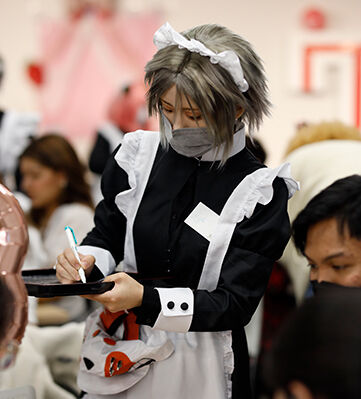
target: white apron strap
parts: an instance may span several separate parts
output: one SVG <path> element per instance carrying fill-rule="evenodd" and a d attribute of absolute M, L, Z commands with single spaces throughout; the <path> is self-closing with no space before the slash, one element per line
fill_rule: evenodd
<path fill-rule="evenodd" d="M 245 217 L 250 218 L 253 213 L 257 203 L 264 205 L 268 204 L 272 199 L 273 195 L 273 181 L 278 176 L 284 179 L 289 192 L 289 199 L 299 187 L 299 184 L 290 176 L 290 165 L 286 163 L 274 169 L 266 168 L 259 169 L 244 178 L 234 190 L 224 206 L 209 245 L 201 277 L 199 282 L 198 289 L 205 289 L 212 292 L 217 286 L 223 261 L 231 240 L 236 224 L 241 222 Z"/>
<path fill-rule="evenodd" d="M 159 132 L 137 131 L 133 133 L 128 133 L 124 136 L 123 143 L 116 155 L 115 159 L 120 167 L 128 174 L 128 178 L 130 189 L 124 191 L 116 195 L 115 202 L 119 209 L 125 216 L 127 220 L 126 233 L 124 250 L 123 271 L 137 273 L 137 268 L 134 248 L 133 233 L 133 227 L 135 218 L 151 171 L 159 144 Z"/>

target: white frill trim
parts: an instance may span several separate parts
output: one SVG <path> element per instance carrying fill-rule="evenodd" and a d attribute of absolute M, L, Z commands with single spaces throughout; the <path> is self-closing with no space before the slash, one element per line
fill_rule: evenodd
<path fill-rule="evenodd" d="M 227 201 L 220 215 L 217 226 L 211 240 L 207 253 L 205 263 L 198 287 L 198 289 L 206 289 L 212 292 L 216 287 L 218 283 L 222 263 L 232 237 L 236 224 L 241 222 L 245 217 L 250 218 L 255 210 L 257 204 L 267 205 L 272 200 L 273 194 L 273 181 L 278 176 L 284 179 L 288 189 L 289 195 L 289 199 L 299 188 L 299 183 L 292 179 L 290 172 L 290 164 L 286 163 L 274 169 L 266 168 L 262 168 L 245 177 L 235 189 Z"/>
<path fill-rule="evenodd" d="M 132 235 L 134 220 L 146 186 L 160 140 L 158 132 L 137 130 L 139 131 L 125 134 L 122 145 L 115 155 L 115 159 L 121 169 L 127 172 L 130 189 L 121 192 L 115 197 L 115 202 L 121 212 L 123 213 L 127 220 L 126 236 L 125 240 L 124 253 L 123 270 L 127 272 L 137 272 L 134 248 L 133 233 Z"/>
<path fill-rule="evenodd" d="M 238 223 L 242 221 L 244 217 L 250 218 L 252 215 L 257 204 L 267 205 L 273 199 L 273 181 L 278 176 L 284 179 L 289 193 L 288 198 L 291 198 L 298 189 L 299 191 L 299 183 L 292 179 L 290 171 L 290 163 L 285 163 L 274 169 L 266 168 L 262 168 L 257 170 L 245 178 L 232 193 L 222 211 L 221 216 L 224 222 L 233 223 Z M 232 203 L 232 207 L 228 205 Z"/>
<path fill-rule="evenodd" d="M 227 390 L 226 394 L 227 399 L 232 399 L 232 380 L 231 380 L 234 368 L 234 355 L 232 347 L 232 331 L 224 331 L 219 333 L 221 337 L 221 341 L 223 346 L 223 351 L 224 357 L 223 357 L 225 377 L 226 389 Z"/>
<path fill-rule="evenodd" d="M 174 30 L 168 22 L 167 22 L 159 28 L 154 34 L 153 41 L 157 48 L 161 49 L 171 45 L 177 45 L 180 49 L 184 48 L 191 52 L 195 52 L 203 56 L 209 57 L 211 63 L 220 65 L 231 74 L 232 77 L 241 92 L 246 92 L 249 87 L 248 83 L 244 77 L 243 70 L 238 56 L 234 51 L 228 50 L 218 53 L 216 53 L 209 49 L 202 43 L 194 38 L 189 40 L 179 33 Z"/>

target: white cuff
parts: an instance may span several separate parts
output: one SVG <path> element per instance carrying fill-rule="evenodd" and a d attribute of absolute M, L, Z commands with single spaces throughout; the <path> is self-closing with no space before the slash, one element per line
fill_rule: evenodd
<path fill-rule="evenodd" d="M 192 290 L 189 288 L 156 288 L 159 293 L 161 304 L 161 311 L 155 323 L 153 328 L 167 331 L 182 332 L 187 332 L 189 329 L 193 318 L 194 298 Z"/>
<path fill-rule="evenodd" d="M 102 248 L 84 245 L 78 247 L 79 253 L 86 255 L 92 255 L 95 257 L 95 261 L 96 265 L 105 277 L 114 271 L 116 266 L 115 261 L 113 257 L 109 251 Z"/>

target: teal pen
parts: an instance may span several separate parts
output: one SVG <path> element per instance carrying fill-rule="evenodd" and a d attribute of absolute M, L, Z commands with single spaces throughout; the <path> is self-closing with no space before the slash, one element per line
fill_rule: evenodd
<path fill-rule="evenodd" d="M 69 226 L 66 226 L 64 230 L 65 230 L 68 240 L 70 247 L 72 250 L 74 255 L 81 265 L 81 261 L 77 250 L 77 243 L 73 229 Z M 86 284 L 86 278 L 84 270 L 81 266 L 78 272 L 82 282 Z"/>

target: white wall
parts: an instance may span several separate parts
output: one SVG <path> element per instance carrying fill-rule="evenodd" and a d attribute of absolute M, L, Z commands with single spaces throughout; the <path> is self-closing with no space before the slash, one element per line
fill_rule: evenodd
<path fill-rule="evenodd" d="M 341 91 L 345 75 L 332 68 L 328 71 L 327 86 L 315 95 L 302 95 L 291 83 L 292 67 L 298 50 L 294 47 L 307 36 L 311 41 L 318 37 L 327 41 L 327 36 L 361 42 L 361 0 L 313 0 L 224 0 L 220 1 L 204 0 L 123 0 L 122 9 L 134 11 L 153 8 L 162 10 L 164 17 L 179 31 L 198 24 L 213 22 L 222 24 L 242 35 L 251 42 L 264 61 L 269 83 L 271 98 L 274 105 L 271 118 L 267 119 L 257 136 L 265 145 L 269 153 L 269 164 L 277 164 L 281 161 L 287 139 L 294 133 L 296 123 L 304 120 L 315 121 L 326 119 L 344 118 L 347 123 L 349 116 L 340 114 L 339 109 Z M 37 26 L 42 15 L 60 16 L 64 13 L 62 0 L 0 0 L 0 52 L 6 61 L 7 73 L 0 95 L 0 105 L 21 110 L 37 110 L 37 92 L 28 81 L 24 72 L 24 66 L 29 59 L 36 59 L 38 55 Z M 312 6 L 323 9 L 327 17 L 327 26 L 322 34 L 306 31 L 302 28 L 300 20 L 302 11 Z"/>

